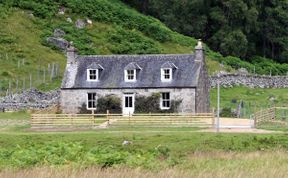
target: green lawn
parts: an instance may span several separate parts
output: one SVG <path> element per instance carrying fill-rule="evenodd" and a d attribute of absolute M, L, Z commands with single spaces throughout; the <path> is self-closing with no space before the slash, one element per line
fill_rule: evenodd
<path fill-rule="evenodd" d="M 7 121 L 7 119 L 20 120 L 25 120 L 30 119 L 30 114 L 25 111 L 20 111 L 18 112 L 0 112 L 0 120 L 6 119 Z"/>
<path fill-rule="evenodd" d="M 248 117 L 255 112 L 272 106 L 288 106 L 288 89 L 284 88 L 278 89 L 267 89 L 242 87 L 238 86 L 240 87 L 226 88 L 221 88 L 220 91 L 220 104 L 221 108 L 229 108 L 236 109 L 242 99 L 244 105 L 243 108 L 244 108 L 243 112 L 245 112 L 245 117 L 249 118 Z M 211 107 L 217 108 L 217 89 L 216 88 L 212 89 L 211 88 L 210 99 L 211 103 Z"/>

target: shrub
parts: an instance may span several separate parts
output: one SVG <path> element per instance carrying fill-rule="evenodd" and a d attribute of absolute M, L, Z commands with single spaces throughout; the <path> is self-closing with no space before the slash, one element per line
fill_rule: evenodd
<path fill-rule="evenodd" d="M 234 115 L 230 107 L 226 107 L 222 109 L 220 113 L 220 116 L 223 117 L 234 117 Z"/>
<path fill-rule="evenodd" d="M 84 102 L 81 106 L 82 107 L 77 108 L 79 109 L 78 114 L 90 114 L 93 112 L 91 110 L 87 110 L 87 106 Z"/>
<path fill-rule="evenodd" d="M 98 97 L 97 104 L 97 112 L 100 113 L 106 113 L 108 109 L 110 113 L 121 113 L 122 111 L 121 103 L 121 99 L 118 97 L 114 95 L 109 95 L 111 96 L 107 96 L 99 98 Z"/>
<path fill-rule="evenodd" d="M 152 95 L 147 97 L 143 96 L 136 96 L 135 101 L 135 113 L 171 113 L 178 112 L 179 105 L 180 105 L 182 101 L 180 100 L 171 100 L 171 104 L 170 109 L 166 110 L 161 110 L 160 107 L 160 93 L 153 93 Z"/>

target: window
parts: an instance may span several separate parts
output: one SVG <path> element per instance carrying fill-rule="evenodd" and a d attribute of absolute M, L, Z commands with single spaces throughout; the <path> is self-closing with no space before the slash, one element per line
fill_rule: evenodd
<path fill-rule="evenodd" d="M 87 80 L 90 81 L 98 81 L 98 76 L 99 70 L 97 69 L 87 69 Z"/>
<path fill-rule="evenodd" d="M 161 100 L 161 104 L 160 108 L 163 109 L 170 109 L 170 102 L 171 104 L 170 97 L 170 93 L 166 92 L 167 93 L 162 93 Z"/>
<path fill-rule="evenodd" d="M 87 109 L 94 110 L 92 109 L 96 109 L 96 93 L 88 93 L 87 102 Z"/>
<path fill-rule="evenodd" d="M 136 70 L 125 70 L 125 81 L 128 82 L 132 81 L 132 82 L 136 81 Z"/>
<path fill-rule="evenodd" d="M 172 69 L 170 68 L 165 68 L 161 69 L 161 81 L 165 81 L 163 82 L 167 81 L 171 81 L 172 79 Z"/>

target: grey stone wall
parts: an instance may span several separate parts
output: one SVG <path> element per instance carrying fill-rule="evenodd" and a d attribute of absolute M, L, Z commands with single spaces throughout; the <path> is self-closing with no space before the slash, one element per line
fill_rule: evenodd
<path fill-rule="evenodd" d="M 14 111 L 26 109 L 41 109 L 49 107 L 55 105 L 59 104 L 60 91 L 58 90 L 53 90 L 49 92 L 41 92 L 35 89 L 30 89 L 32 90 L 23 91 L 22 93 L 18 93 L 4 97 L 0 98 L 0 110 L 5 107 L 5 110 L 12 110 Z"/>
<path fill-rule="evenodd" d="M 82 104 L 87 102 L 87 93 L 91 92 L 95 92 L 97 96 L 97 97 L 101 97 L 109 95 L 115 95 L 122 99 L 124 93 L 135 93 L 136 96 L 149 96 L 153 94 L 153 93 L 166 92 L 170 92 L 171 99 L 174 100 L 182 100 L 182 101 L 179 107 L 179 112 L 182 113 L 194 113 L 195 111 L 195 89 L 191 88 L 184 89 L 180 89 L 174 88 L 176 89 L 88 89 L 84 90 L 80 89 L 76 90 L 61 90 L 60 102 L 63 113 L 77 113 L 79 112 L 79 108 L 81 108 Z M 160 105 L 160 100 L 159 103 Z"/>
<path fill-rule="evenodd" d="M 210 77 L 211 88 L 212 87 L 213 88 L 217 86 L 217 82 L 218 78 L 219 78 L 221 86 L 223 87 L 227 87 L 227 88 L 235 86 L 244 86 L 252 88 L 288 88 L 288 76 L 267 76 L 249 75 L 229 74 L 220 74 L 220 78 L 216 75 Z"/>

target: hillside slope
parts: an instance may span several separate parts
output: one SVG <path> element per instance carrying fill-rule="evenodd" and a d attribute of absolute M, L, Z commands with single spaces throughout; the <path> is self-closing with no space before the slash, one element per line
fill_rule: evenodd
<path fill-rule="evenodd" d="M 196 43 L 195 39 L 186 37 L 171 31 L 157 20 L 153 18 L 144 16 L 120 3 L 117 1 L 111 1 L 107 4 L 108 1 L 97 1 L 98 8 L 102 6 L 106 15 L 110 13 L 115 14 L 105 18 L 100 11 L 96 11 L 100 14 L 97 18 L 92 19 L 93 25 L 88 25 L 83 29 L 77 29 L 74 22 L 79 19 L 85 20 L 89 17 L 84 14 L 87 11 L 74 12 L 73 7 L 73 0 L 69 4 L 65 4 L 66 10 L 65 15 L 59 15 L 58 11 L 60 4 L 52 2 L 42 4 L 32 1 L 26 4 L 22 1 L 17 3 L 0 6 L 1 13 L 0 26 L 1 26 L 0 33 L 1 40 L 0 41 L 0 89 L 2 92 L 10 88 L 14 90 L 25 88 L 32 86 L 47 90 L 58 87 L 62 77 L 55 77 L 51 82 L 50 74 L 53 62 L 60 65 L 60 74 L 63 73 L 65 65 L 65 54 L 58 49 L 50 45 L 46 41 L 47 37 L 53 36 L 54 29 L 61 29 L 66 33 L 64 37 L 67 41 L 73 41 L 81 54 L 134 54 L 157 53 L 192 53 Z M 217 61 L 207 60 L 210 67 L 210 74 L 217 69 Z M 125 17 L 119 21 L 120 15 L 132 18 L 127 20 Z M 67 22 L 67 18 L 71 18 L 73 23 Z M 134 18 L 134 27 L 130 26 L 133 22 Z M 143 24 L 148 24 L 146 29 Z M 143 22 L 137 22 L 138 18 Z M 38 9 L 42 9 L 40 14 Z M 49 9 L 55 7 L 54 10 Z M 31 85 L 30 78 L 32 79 Z"/>
<path fill-rule="evenodd" d="M 59 87 L 61 78 L 65 65 L 65 54 L 58 49 L 48 44 L 46 38 L 53 36 L 54 29 L 62 29 L 65 33 L 63 38 L 69 41 L 73 41 L 81 54 L 140 54 L 163 53 L 192 53 L 197 40 L 177 33 L 172 31 L 156 19 L 139 13 L 118 0 L 91 0 L 87 1 L 67 0 L 58 0 L 56 1 L 48 0 L 41 2 L 34 0 L 3 0 L 0 4 L 0 63 L 0 91 L 5 91 L 9 88 L 16 90 L 17 89 L 27 88 L 31 86 L 47 90 Z M 219 61 L 236 68 L 242 67 L 246 67 L 249 71 L 253 71 L 253 65 L 234 57 L 223 57 L 218 53 L 212 52 L 207 46 L 207 62 L 210 75 L 215 71 L 220 70 Z M 85 20 L 91 19 L 94 24 L 88 25 L 82 29 L 75 28 L 75 22 L 80 19 Z M 52 77 L 52 66 L 61 66 L 59 71 L 57 67 L 57 75 Z M 58 14 L 61 7 L 66 10 L 64 14 Z M 272 73 L 279 73 L 279 69 L 275 68 Z M 226 70 L 232 70 L 232 68 L 225 66 Z M 72 22 L 67 21 L 68 17 Z M 260 68 L 256 70 L 261 72 Z"/>

